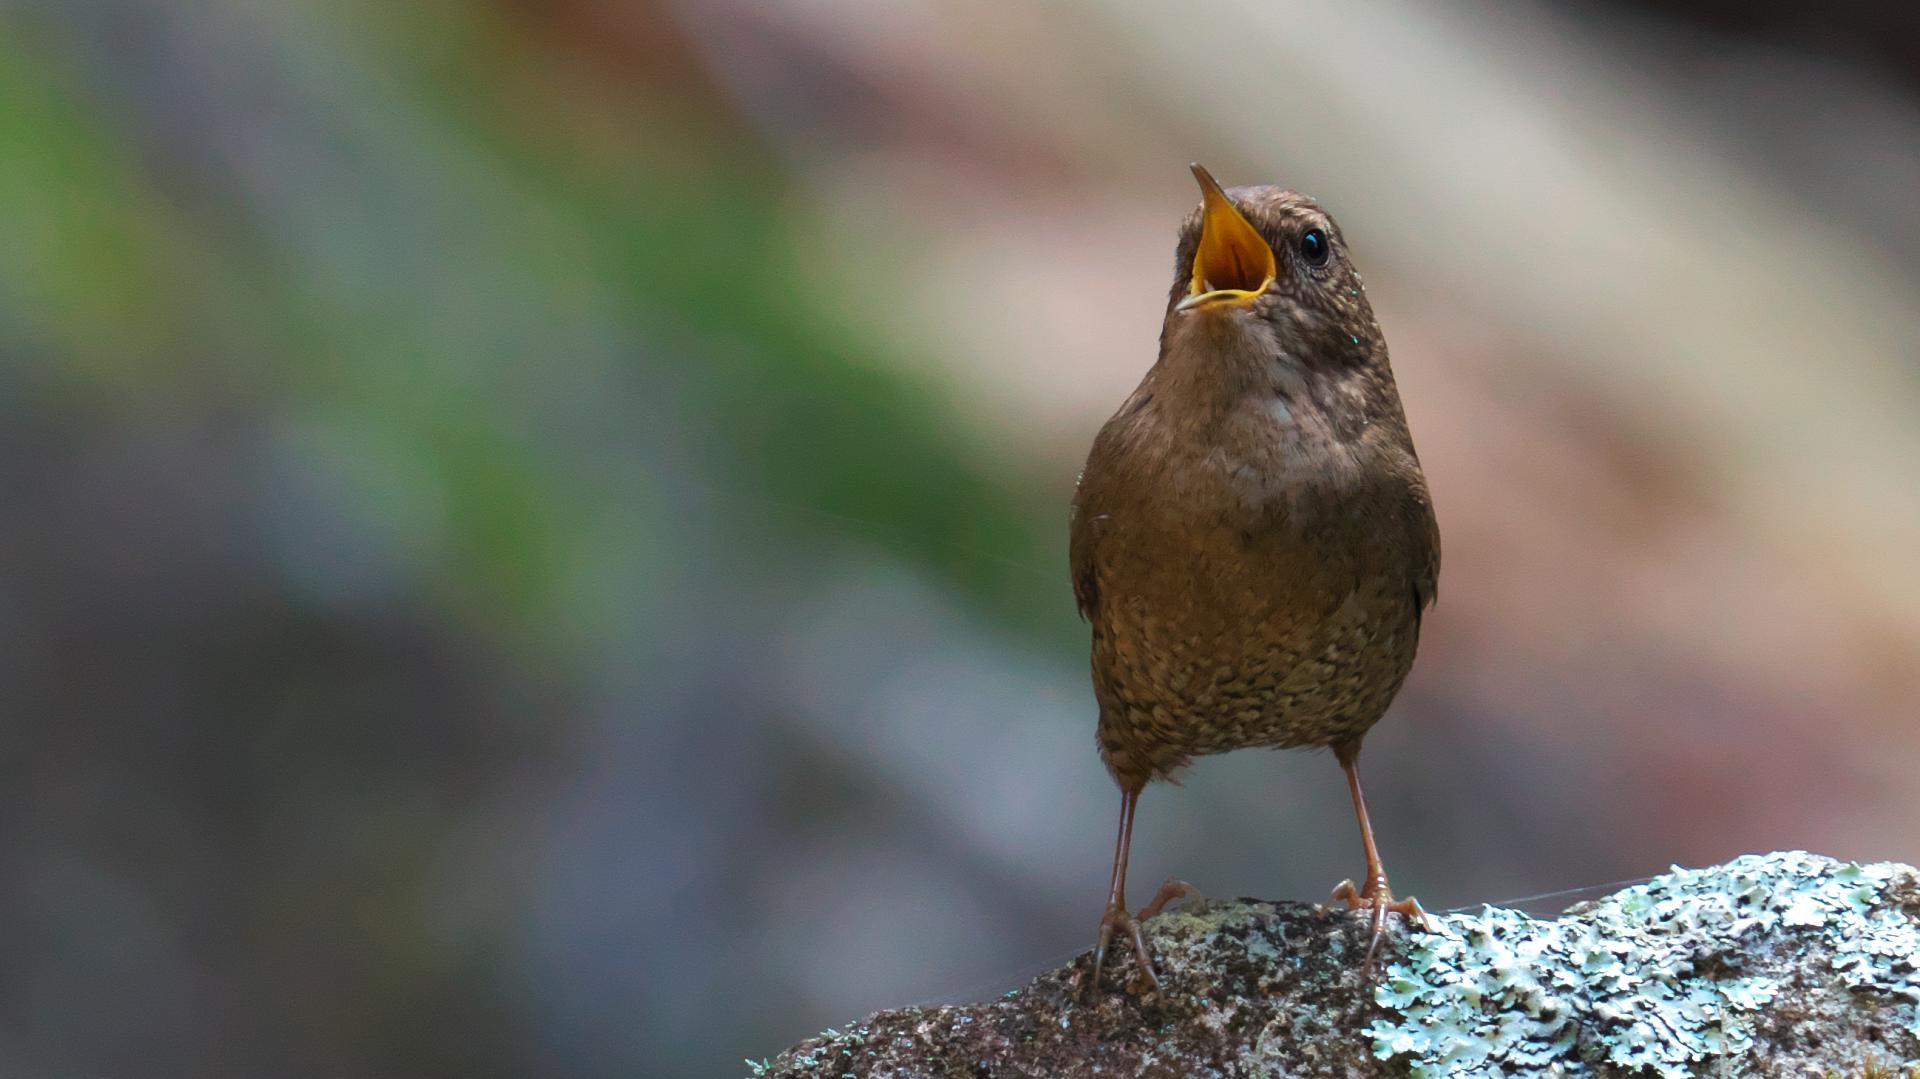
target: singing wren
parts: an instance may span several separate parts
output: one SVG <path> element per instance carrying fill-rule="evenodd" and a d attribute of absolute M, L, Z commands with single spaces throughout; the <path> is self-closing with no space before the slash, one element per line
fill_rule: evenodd
<path fill-rule="evenodd" d="M 1160 986 L 1139 925 L 1187 887 L 1172 880 L 1138 917 L 1128 911 L 1124 889 L 1134 811 L 1141 789 L 1203 755 L 1250 747 L 1328 747 L 1345 771 L 1367 861 L 1361 887 L 1343 881 L 1333 899 L 1370 912 L 1369 966 L 1391 912 L 1425 919 L 1412 899 L 1395 901 L 1377 850 L 1356 766 L 1363 738 L 1388 708 L 1412 666 L 1424 611 L 1435 596 L 1440 547 L 1436 519 L 1389 364 L 1387 347 L 1340 228 L 1315 199 L 1273 186 L 1224 189 L 1195 164 L 1203 201 L 1181 227 L 1157 360 L 1093 441 L 1073 502 L 1069 559 L 1077 604 L 1091 626 L 1098 750 L 1122 793 L 1115 856 L 1089 987 L 1096 987 L 1114 935 L 1128 936 L 1149 984 Z"/>

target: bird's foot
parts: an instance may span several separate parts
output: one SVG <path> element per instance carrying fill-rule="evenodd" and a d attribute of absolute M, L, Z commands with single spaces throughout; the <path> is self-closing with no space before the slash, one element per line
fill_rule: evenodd
<path fill-rule="evenodd" d="M 1366 909 L 1371 911 L 1369 943 L 1363 964 L 1363 971 L 1371 972 L 1381 943 L 1384 938 L 1386 915 L 1390 913 L 1401 915 L 1409 924 L 1428 932 L 1435 932 L 1439 927 L 1412 896 L 1396 900 L 1383 875 L 1372 878 L 1364 889 L 1357 889 L 1351 880 L 1344 880 L 1337 885 L 1328 900 L 1329 904 L 1344 903 L 1350 912 Z"/>
<path fill-rule="evenodd" d="M 1141 923 L 1161 912 L 1168 904 L 1183 898 L 1204 902 L 1200 892 L 1186 882 L 1170 878 L 1160 888 L 1153 899 L 1136 914 L 1131 914 L 1121 902 L 1111 903 L 1105 910 L 1100 924 L 1093 966 L 1081 992 L 1082 999 L 1089 999 L 1098 987 L 1110 945 L 1117 933 L 1130 940 L 1142 974 L 1155 994 L 1161 993 L 1161 984 L 1141 929 Z"/>

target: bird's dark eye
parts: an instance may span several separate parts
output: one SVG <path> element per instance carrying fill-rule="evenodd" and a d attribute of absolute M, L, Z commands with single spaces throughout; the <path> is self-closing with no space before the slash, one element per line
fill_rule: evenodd
<path fill-rule="evenodd" d="M 1317 228 L 1311 228 L 1302 233 L 1298 242 L 1298 250 L 1308 264 L 1316 267 L 1325 265 L 1330 255 L 1331 247 L 1323 231 Z"/>

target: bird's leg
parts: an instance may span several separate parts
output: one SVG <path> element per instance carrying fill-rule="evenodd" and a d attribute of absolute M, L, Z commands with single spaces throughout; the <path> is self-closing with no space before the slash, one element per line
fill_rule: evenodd
<path fill-rule="evenodd" d="M 1350 910 L 1371 908 L 1370 939 L 1364 962 L 1365 969 L 1371 969 L 1385 931 L 1385 915 L 1396 912 L 1424 929 L 1432 929 L 1432 922 L 1413 897 L 1395 901 L 1378 851 L 1357 769 L 1360 741 L 1355 739 L 1334 745 L 1334 752 L 1346 775 L 1362 837 L 1366 861 L 1365 885 L 1357 890 L 1351 880 L 1341 881 L 1328 901 L 1345 903 Z"/>
<path fill-rule="evenodd" d="M 1140 788 L 1123 786 L 1121 810 L 1109 898 L 1100 923 L 1091 975 L 1083 986 L 1082 994 L 1084 998 L 1097 989 L 1109 947 L 1116 933 L 1121 933 L 1130 939 L 1142 971 L 1154 991 L 1158 992 L 1161 986 L 1141 931 L 1140 923 L 1158 913 L 1170 902 L 1184 896 L 1197 896 L 1199 892 L 1184 882 L 1172 879 L 1164 883 L 1152 902 L 1135 916 L 1128 911 L 1125 896 L 1125 880 L 1130 849 L 1133 814 Z"/>
<path fill-rule="evenodd" d="M 1122 932 L 1130 937 L 1143 972 L 1156 992 L 1160 987 L 1136 919 L 1128 911 L 1125 898 L 1125 881 L 1130 850 L 1132 821 L 1140 788 L 1123 786 L 1121 808 L 1109 896 L 1100 924 L 1091 975 L 1083 990 L 1083 998 L 1097 989 L 1109 947 L 1116 932 Z"/>

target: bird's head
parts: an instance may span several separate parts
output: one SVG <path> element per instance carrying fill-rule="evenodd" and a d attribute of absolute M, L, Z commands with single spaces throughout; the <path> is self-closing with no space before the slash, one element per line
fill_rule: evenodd
<path fill-rule="evenodd" d="M 1202 191 L 1202 204 L 1183 225 L 1176 254 L 1176 276 L 1169 300 L 1163 336 L 1163 355 L 1172 349 L 1241 355 L 1263 362 L 1279 362 L 1302 374 L 1318 369 L 1355 368 L 1384 356 L 1379 331 L 1341 234 L 1332 217 L 1307 195 L 1269 185 L 1223 190 L 1207 170 L 1196 164 L 1191 167 Z"/>

